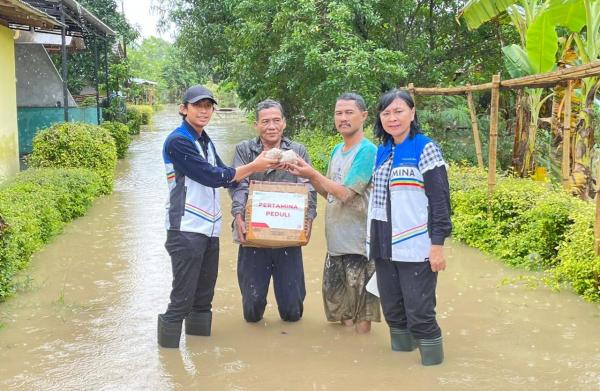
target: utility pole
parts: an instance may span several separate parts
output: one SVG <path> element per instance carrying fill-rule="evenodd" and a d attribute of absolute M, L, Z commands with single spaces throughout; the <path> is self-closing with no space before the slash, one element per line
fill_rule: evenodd
<path fill-rule="evenodd" d="M 65 122 L 69 122 L 69 103 L 68 78 L 68 61 L 66 43 L 66 34 L 67 30 L 66 26 L 65 5 L 63 0 L 59 4 L 61 14 L 60 15 L 60 20 L 62 25 L 61 32 L 61 42 L 62 76 L 63 98 L 63 108 L 64 112 L 63 116 Z"/>
<path fill-rule="evenodd" d="M 127 55 L 126 40 L 125 36 L 122 37 L 123 41 L 122 43 L 123 47 L 124 58 L 127 59 Z M 124 6 L 124 0 L 121 0 L 121 5 L 123 18 L 126 19 L 125 17 Z"/>

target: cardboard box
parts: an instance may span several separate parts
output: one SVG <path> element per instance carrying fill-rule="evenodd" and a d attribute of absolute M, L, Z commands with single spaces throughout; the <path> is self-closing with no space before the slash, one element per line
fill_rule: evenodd
<path fill-rule="evenodd" d="M 308 188 L 306 184 L 298 183 L 272 182 L 250 181 L 245 219 L 247 231 L 245 247 L 281 248 L 282 247 L 303 246 L 308 243 L 307 230 Z"/>

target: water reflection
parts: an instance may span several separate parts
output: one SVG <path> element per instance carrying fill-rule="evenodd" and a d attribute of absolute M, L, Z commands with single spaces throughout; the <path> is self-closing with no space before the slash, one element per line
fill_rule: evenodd
<path fill-rule="evenodd" d="M 420 367 L 418 353 L 391 353 L 385 324 L 374 324 L 371 335 L 362 335 L 326 322 L 322 311 L 321 276 L 325 248 L 322 217 L 316 220 L 311 243 L 304 249 L 307 295 L 304 318 L 298 323 L 282 323 L 273 304 L 268 305 L 264 321 L 254 324 L 244 323 L 235 270 L 237 252 L 227 228 L 232 218 L 226 213 L 221 245 L 220 270 L 216 288 L 212 337 L 182 337 L 181 350 L 162 350 L 156 346 L 156 316 L 167 304 L 171 280 L 170 264 L 164 247 L 164 208 L 166 185 L 161 155 L 162 140 L 180 121 L 175 107 L 168 107 L 155 118 L 150 132 L 143 132 L 132 144 L 128 159 L 119 163 L 115 193 L 96 202 L 89 214 L 69 225 L 65 233 L 36 255 L 27 273 L 32 280 L 30 289 L 0 306 L 0 361 L 0 389 L 44 390 L 85 389 L 120 390 L 151 389 L 155 390 L 190 389 L 215 390 L 388 390 L 392 389 L 495 390 L 595 390 L 600 388 L 600 339 L 596 337 L 600 321 L 600 307 L 583 302 L 573 295 L 499 284 L 506 277 L 513 278 L 519 274 L 481 256 L 479 252 L 451 243 L 448 252 L 450 268 L 439 276 L 438 310 L 446 341 L 446 363 L 433 369 Z M 236 142 L 254 135 L 253 130 L 239 118 L 224 115 L 210 124 L 209 132 L 225 162 L 230 161 Z M 229 209 L 229 199 L 223 194 L 223 210 Z"/>

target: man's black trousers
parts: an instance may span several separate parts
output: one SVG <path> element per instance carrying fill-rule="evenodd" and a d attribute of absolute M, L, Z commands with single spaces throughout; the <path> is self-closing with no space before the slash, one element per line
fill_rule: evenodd
<path fill-rule="evenodd" d="M 176 231 L 168 230 L 165 246 L 171 258 L 173 278 L 170 302 L 163 318 L 166 322 L 180 322 L 191 312 L 211 312 L 212 302 L 218 272 L 219 242 L 219 237 L 211 237 L 198 233 Z"/>
<path fill-rule="evenodd" d="M 271 276 L 273 277 L 274 291 L 281 319 L 292 322 L 301 319 L 303 312 L 303 301 L 306 296 L 301 247 L 291 247 L 276 249 L 245 247 L 239 246 L 237 271 L 239 284 L 243 300 L 243 310 L 244 318 L 249 322 L 256 322 L 262 319 L 267 302 L 267 295 Z"/>

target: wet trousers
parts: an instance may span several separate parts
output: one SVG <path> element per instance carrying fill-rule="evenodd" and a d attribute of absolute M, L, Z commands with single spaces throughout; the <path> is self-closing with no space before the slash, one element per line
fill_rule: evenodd
<path fill-rule="evenodd" d="M 267 303 L 267 295 L 271 277 L 273 277 L 274 291 L 280 317 L 285 321 L 298 321 L 303 315 L 303 301 L 306 296 L 301 247 L 292 247 L 276 249 L 246 247 L 240 246 L 238 255 L 237 274 L 243 302 L 243 314 L 246 321 L 251 322 L 257 322 L 262 319 Z"/>
<path fill-rule="evenodd" d="M 211 312 L 212 302 L 218 271 L 219 237 L 210 237 L 198 233 L 174 231 L 168 230 L 165 246 L 171 258 L 173 278 L 170 302 L 163 318 L 166 322 L 180 322 L 191 312 Z"/>
<path fill-rule="evenodd" d="M 408 329 L 414 338 L 421 339 L 433 339 L 441 336 L 441 331 L 435 317 L 437 272 L 431 272 L 430 262 L 398 262 L 378 258 L 375 262 L 378 288 L 384 317 L 390 328 L 403 329 Z"/>
<path fill-rule="evenodd" d="M 335 322 L 348 320 L 359 321 L 380 321 L 380 306 L 378 297 L 366 291 L 366 285 L 375 271 L 374 261 L 369 261 L 365 256 L 356 254 L 349 254 L 338 256 L 333 256 L 328 254 L 325 261 L 323 276 L 323 285 L 322 290 L 325 313 L 328 321 Z"/>

